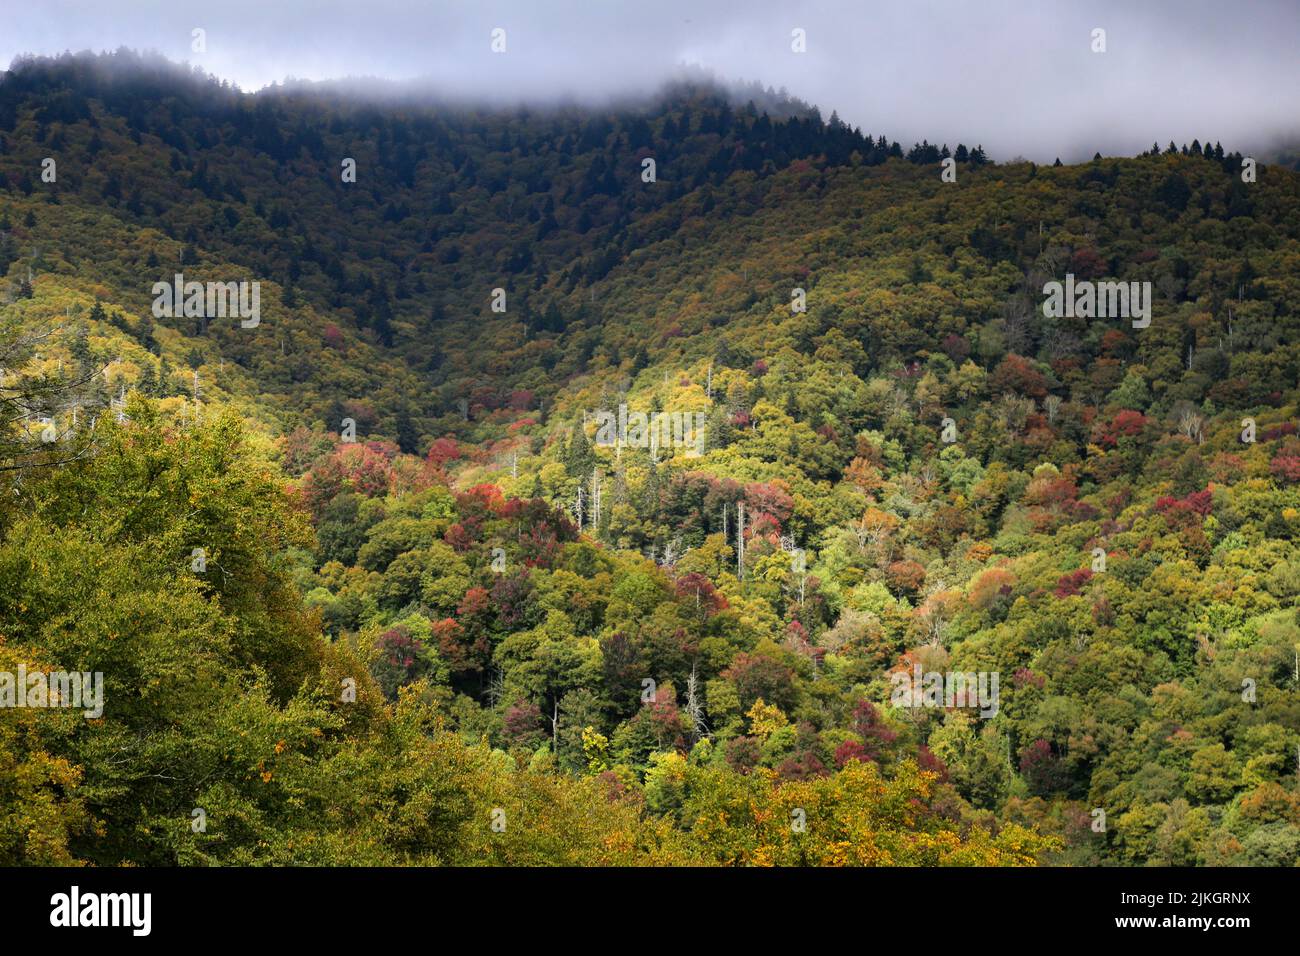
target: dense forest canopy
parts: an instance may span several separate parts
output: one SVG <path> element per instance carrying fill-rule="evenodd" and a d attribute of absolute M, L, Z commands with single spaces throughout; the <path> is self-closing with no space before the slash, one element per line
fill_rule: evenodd
<path fill-rule="evenodd" d="M 399 97 L 358 98 L 304 83 L 248 94 L 157 59 L 126 53 L 21 60 L 0 79 L 0 569 L 0 670 L 103 672 L 105 713 L 0 708 L 0 859 L 7 863 L 1021 864 L 1300 864 L 1300 388 L 1300 174 L 1198 139 L 1074 166 L 995 162 L 977 145 L 901 145 L 774 92 L 683 80 L 636 104 L 505 109 Z M 258 281 L 261 321 L 154 315 L 154 283 Z M 1043 310 L 1045 285 L 1130 282 L 1151 290 L 1151 322 Z M 930 676 L 979 675 L 969 700 L 927 696 Z"/>

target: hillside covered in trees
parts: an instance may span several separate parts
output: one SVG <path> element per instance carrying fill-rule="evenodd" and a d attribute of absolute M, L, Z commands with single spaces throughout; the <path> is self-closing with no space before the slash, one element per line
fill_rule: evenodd
<path fill-rule="evenodd" d="M 1073 166 L 994 162 L 977 144 L 899 144 L 775 92 L 685 80 L 644 101 L 600 107 L 481 109 L 396 89 L 359 98 L 303 83 L 250 95 L 164 62 L 127 53 L 18 61 L 0 83 L 0 670 L 103 672 L 104 713 L 0 708 L 0 860 L 10 864 L 1297 865 L 1300 847 L 1300 174 L 1197 139 Z M 261 320 L 154 315 L 155 283 L 258 281 Z M 1150 283 L 1151 319 L 1045 315 L 1043 287 L 1072 281 Z M 939 700 L 899 707 L 897 688 L 912 674 L 996 676 L 994 707 Z M 669 417 L 672 427 L 638 435 L 636 415 Z"/>

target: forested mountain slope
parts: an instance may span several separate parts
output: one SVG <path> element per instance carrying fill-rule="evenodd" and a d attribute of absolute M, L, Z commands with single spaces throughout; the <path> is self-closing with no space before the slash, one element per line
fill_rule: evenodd
<path fill-rule="evenodd" d="M 496 111 L 396 97 L 363 101 L 304 86 L 247 96 L 162 63 L 121 56 L 23 62 L 0 80 L 0 256 L 7 393 L 30 398 L 5 437 L 16 491 L 0 507 L 0 655 L 41 665 L 105 671 L 111 700 L 102 721 L 0 711 L 1 754 L 19 782 L 0 795 L 0 855 L 53 862 L 974 863 L 1300 863 L 1299 441 L 1296 418 L 1300 323 L 1300 174 L 1198 143 L 1072 166 L 989 163 L 980 150 L 937 148 L 865 136 L 796 102 L 686 83 L 637 105 Z M 153 286 L 177 272 L 196 280 L 261 282 L 261 322 L 152 317 Z M 1045 284 L 1072 281 L 1150 283 L 1150 318 L 1045 316 Z M 914 673 L 996 676 L 996 706 L 896 706 L 900 679 Z M 601 430 L 620 413 L 678 416 L 655 441 Z M 62 437 L 39 443 L 44 418 Z M 194 571 L 195 547 L 216 571 Z"/>

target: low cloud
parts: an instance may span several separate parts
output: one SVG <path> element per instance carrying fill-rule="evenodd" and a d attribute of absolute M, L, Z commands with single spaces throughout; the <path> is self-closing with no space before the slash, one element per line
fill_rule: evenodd
<path fill-rule="evenodd" d="M 604 97 L 649 92 L 686 65 L 699 65 L 728 80 L 754 80 L 791 93 L 870 132 L 901 141 L 981 142 L 994 158 L 1080 159 L 1094 152 L 1132 154 L 1155 143 L 1211 139 L 1230 149 L 1259 149 L 1300 138 L 1300 5 L 1290 0 L 1239 0 L 1231 5 L 1201 0 L 1101 0 L 1084 5 L 1054 0 L 999 0 L 899 3 L 658 0 L 647 5 L 626 0 L 455 0 L 416 6 L 405 0 L 283 0 L 84 2 L 45 0 L 6 22 L 0 57 L 126 47 L 155 50 L 253 90 L 290 77 L 318 80 L 362 76 L 421 81 L 442 95 L 498 101 Z M 506 53 L 491 52 L 491 30 L 505 29 Z M 807 53 L 791 52 L 791 31 L 806 31 Z M 1106 30 L 1106 53 L 1092 51 L 1094 29 Z M 206 52 L 190 49 L 195 28 L 205 30 Z"/>

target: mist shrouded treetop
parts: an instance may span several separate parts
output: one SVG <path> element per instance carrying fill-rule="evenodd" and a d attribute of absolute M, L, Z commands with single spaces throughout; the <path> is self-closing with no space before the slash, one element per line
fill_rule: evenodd
<path fill-rule="evenodd" d="M 130 3 L 47 0 L 8 22 L 0 43 L 0 63 L 21 55 L 127 47 L 158 50 L 251 90 L 292 77 L 318 80 L 365 76 L 418 81 L 444 95 L 512 101 L 649 92 L 686 65 L 703 66 L 724 79 L 754 80 L 789 92 L 864 129 L 887 129 L 904 143 L 938 135 L 951 143 L 980 141 L 997 158 L 1083 159 L 1100 152 L 1129 155 L 1151 143 L 1193 135 L 1258 150 L 1295 138 L 1300 102 L 1300 59 L 1293 55 L 1300 32 L 1300 6 L 1281 0 L 1251 0 L 1226 6 L 1201 0 L 1134 4 L 1109 0 L 1083 5 L 1000 0 L 977 4 L 932 2 L 902 4 L 745 2 L 590 3 L 573 0 L 411 4 L 394 0 L 360 3 L 296 0 L 271 5 L 243 0 L 217 5 L 193 0 Z M 494 29 L 505 30 L 505 53 L 492 52 Z M 793 52 L 793 31 L 804 30 L 806 52 Z M 1094 52 L 1096 29 L 1106 30 L 1106 52 Z M 194 51 L 195 29 L 203 30 L 203 52 Z"/>

